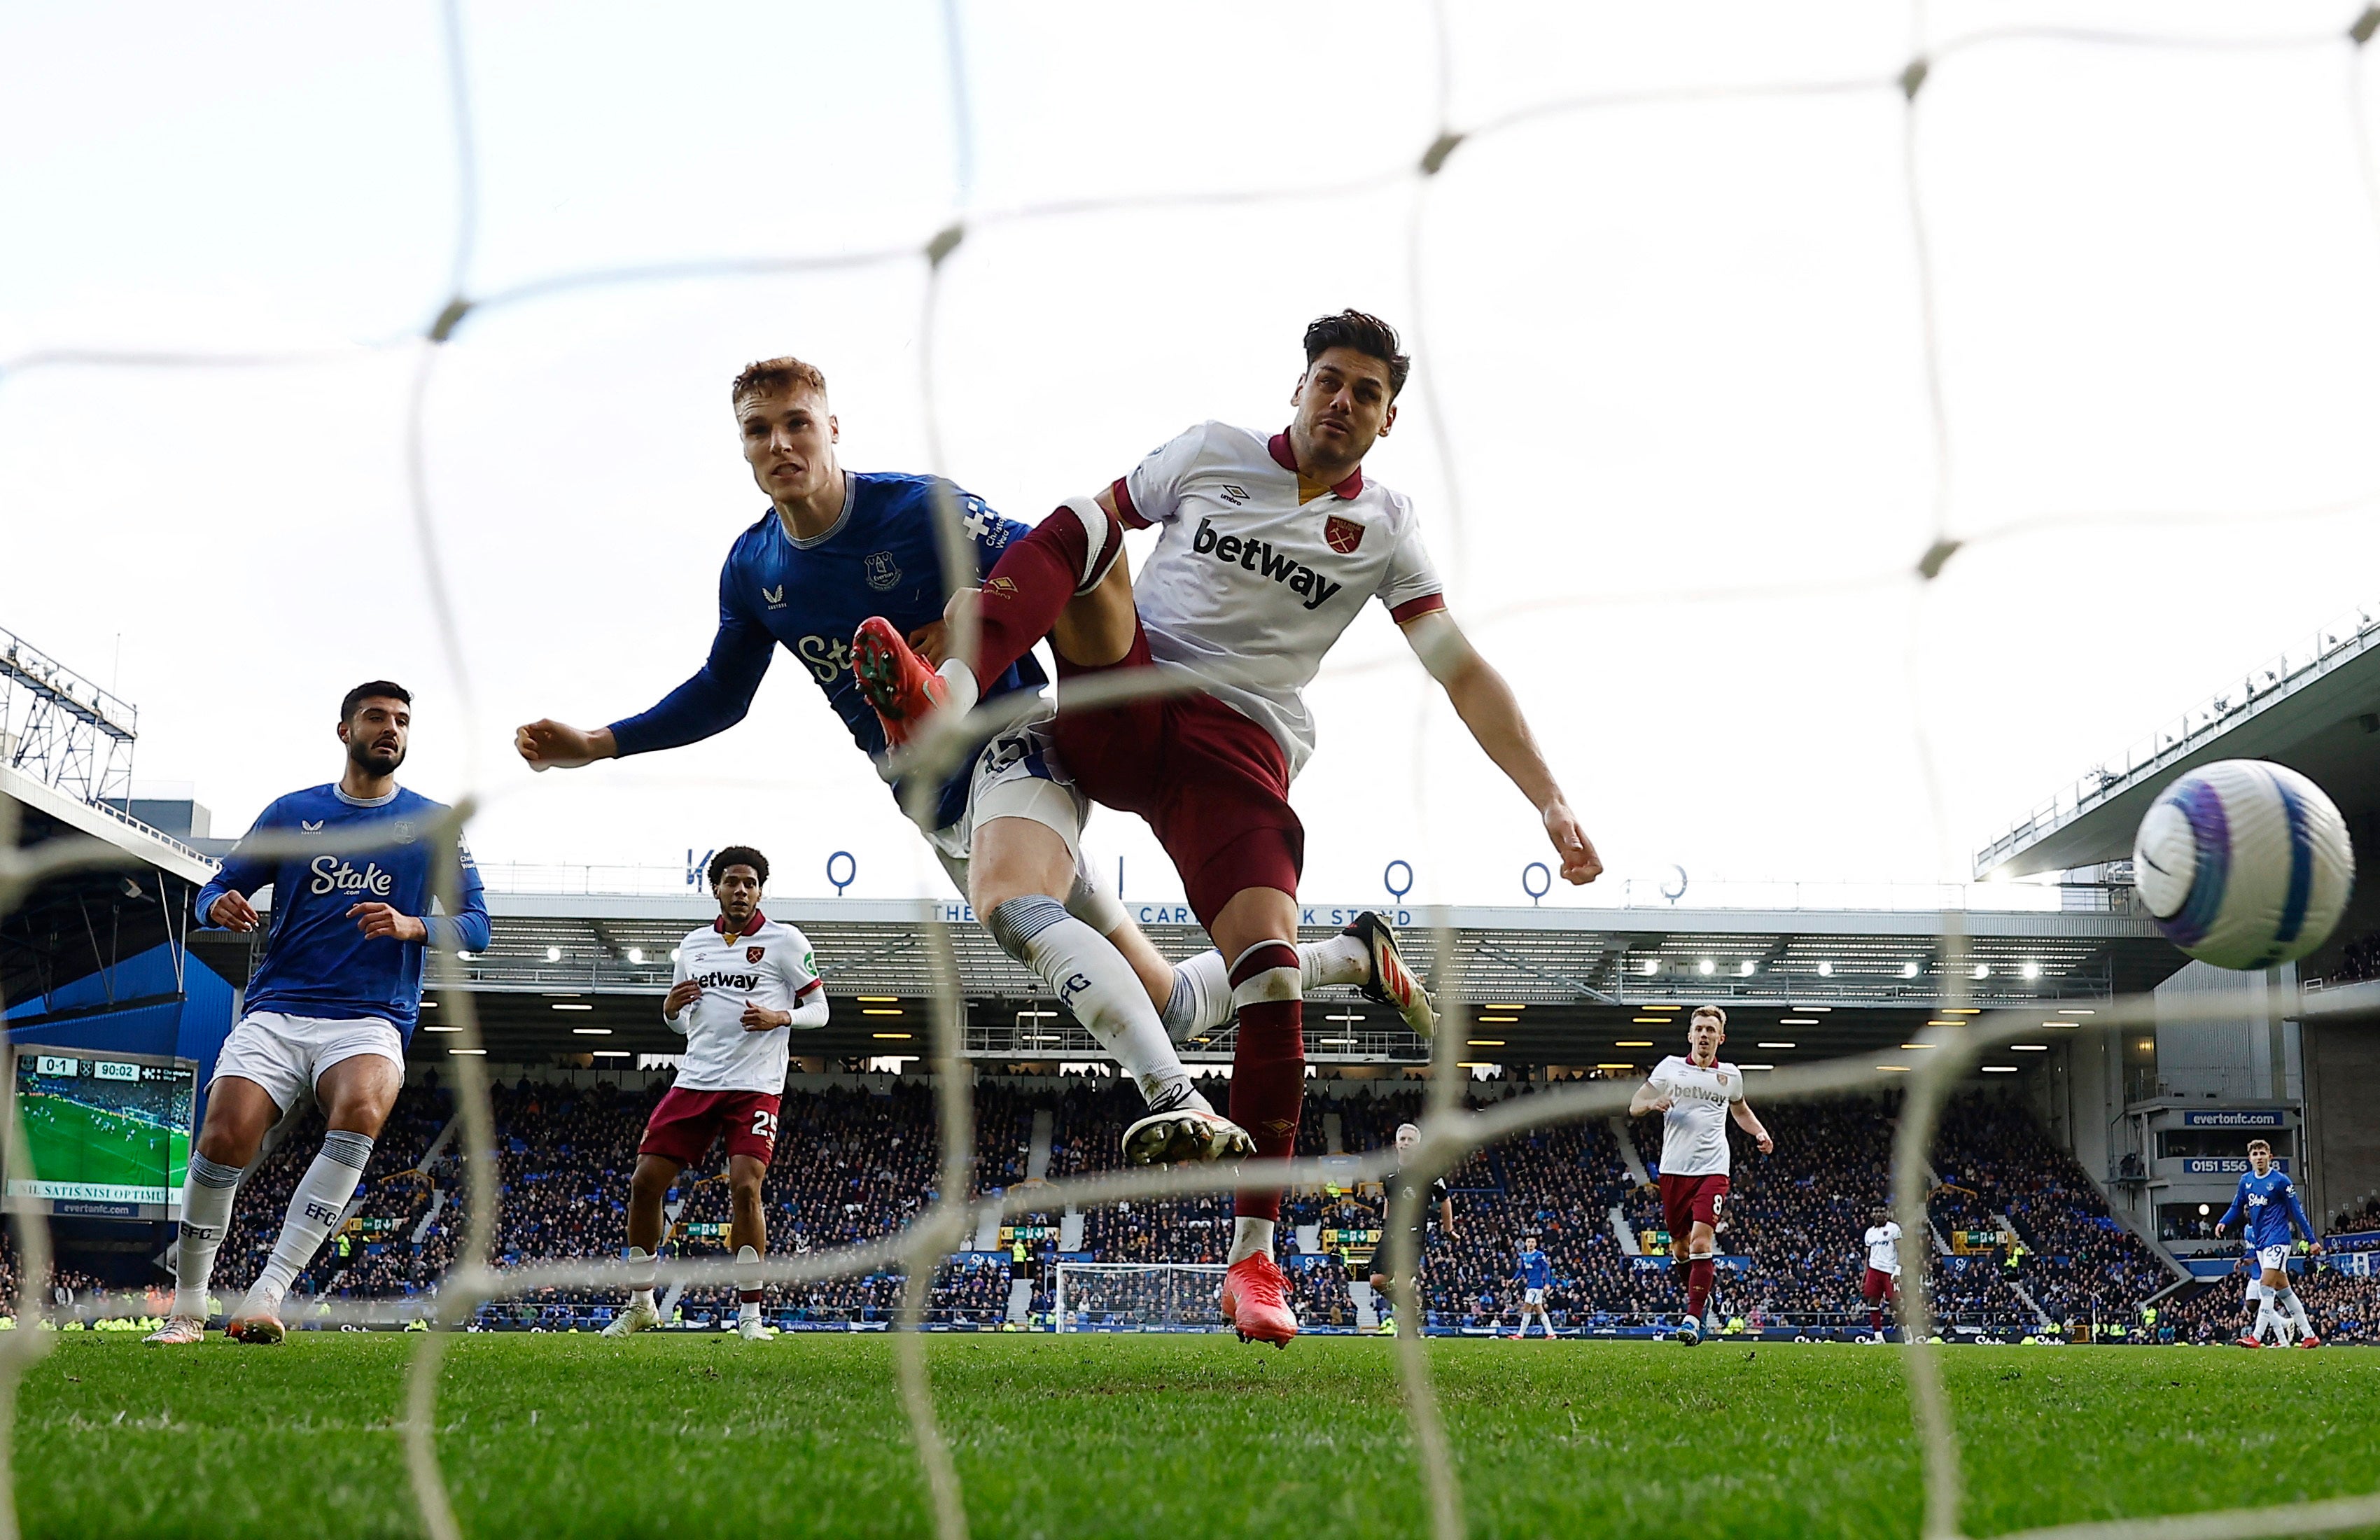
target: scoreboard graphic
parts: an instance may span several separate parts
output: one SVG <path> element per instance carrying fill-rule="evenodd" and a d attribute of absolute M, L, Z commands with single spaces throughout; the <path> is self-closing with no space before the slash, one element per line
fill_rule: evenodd
<path fill-rule="evenodd" d="M 177 1218 L 192 1138 L 196 1067 L 191 1061 L 152 1056 L 50 1052 L 29 1047 L 16 1050 L 15 1086 L 27 1134 L 31 1170 L 8 1171 L 4 1190 L 11 1205 L 61 1215 L 131 1219 Z"/>

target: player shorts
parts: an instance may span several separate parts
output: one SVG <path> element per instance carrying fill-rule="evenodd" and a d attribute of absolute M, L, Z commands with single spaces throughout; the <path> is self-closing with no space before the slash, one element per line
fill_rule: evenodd
<path fill-rule="evenodd" d="M 229 1076 L 249 1080 L 263 1088 L 285 1116 L 305 1099 L 325 1072 L 346 1060 L 372 1054 L 391 1061 L 403 1075 L 405 1042 L 395 1025 L 381 1018 L 321 1018 L 262 1011 L 248 1013 L 235 1026 L 221 1047 L 210 1083 Z"/>
<path fill-rule="evenodd" d="M 2291 1248 L 2287 1244 L 2260 1247 L 2257 1252 L 2259 1266 L 2265 1271 L 2286 1271 Z"/>
<path fill-rule="evenodd" d="M 638 1153 L 662 1157 L 683 1166 L 697 1164 L 708 1152 L 714 1139 L 723 1135 L 729 1156 L 747 1155 L 767 1165 L 772 1159 L 780 1107 L 779 1095 L 748 1090 L 693 1090 L 674 1085 L 663 1095 L 650 1118 Z"/>
<path fill-rule="evenodd" d="M 1873 1267 L 1865 1268 L 1862 1291 L 1864 1299 L 1871 1305 L 1896 1296 L 1897 1276 Z"/>
<path fill-rule="evenodd" d="M 1052 740 L 1051 714 L 1047 711 L 990 739 L 969 770 L 970 786 L 965 813 L 960 819 L 929 834 L 929 842 L 961 894 L 969 894 L 969 867 L 977 832 L 992 820 L 1018 817 L 1045 826 L 1059 836 L 1075 860 L 1075 891 L 1064 899 L 1069 911 L 1105 935 L 1122 927 L 1126 917 L 1119 903 L 1093 879 L 1080 842 L 1091 804 L 1065 773 Z"/>
<path fill-rule="evenodd" d="M 1542 1306 L 1545 1302 L 1546 1290 L 1542 1288 L 1533 1287 L 1524 1290 L 1524 1304 L 1534 1306 Z"/>
<path fill-rule="evenodd" d="M 1671 1238 L 1673 1253 L 1685 1243 L 1695 1222 L 1717 1226 L 1723 1202 L 1730 1188 L 1727 1173 L 1680 1175 L 1663 1172 L 1658 1180 L 1667 1231 Z"/>
<path fill-rule="evenodd" d="M 1144 818 L 1176 867 L 1192 910 L 1209 929 L 1232 896 L 1250 888 L 1271 888 L 1294 896 L 1303 865 L 1304 830 L 1288 799 L 1290 770 L 1286 752 L 1265 727 L 1208 694 L 1192 692 L 1151 697 L 1094 709 L 1061 709 L 1052 735 L 1077 788 L 1092 800 Z M 1154 665 L 1146 632 L 1136 624 L 1133 644 L 1122 661 L 1097 670 L 1061 662 L 1061 702 L 1065 679 Z"/>

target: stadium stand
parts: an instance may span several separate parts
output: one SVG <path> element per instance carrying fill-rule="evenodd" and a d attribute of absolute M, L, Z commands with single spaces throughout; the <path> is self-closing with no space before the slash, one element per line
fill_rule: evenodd
<path fill-rule="evenodd" d="M 2036 1304 L 2065 1337 L 2141 1321 L 2143 1304 L 2162 1294 L 2158 1337 L 2226 1341 L 2240 1329 L 2238 1280 L 2181 1287 L 2146 1244 L 2113 1219 L 2086 1177 L 2012 1099 L 1971 1094 L 1948 1108 L 1937 1148 L 1929 1278 L 1946 1322 L 2001 1335 L 2045 1330 Z M 1457 1216 L 1451 1233 L 1431 1215 L 1422 1287 L 1432 1329 L 1483 1332 L 1515 1323 L 1513 1262 L 1522 1234 L 1535 1231 L 1556 1266 L 1551 1314 L 1562 1331 L 1617 1331 L 1675 1319 L 1656 1197 L 1633 1182 L 1611 1124 L 1591 1122 L 1542 1128 L 1476 1152 L 1449 1175 Z M 1778 1148 L 1763 1158 L 1738 1134 L 1736 1185 L 1720 1249 L 1743 1262 L 1722 1277 L 1719 1310 L 1749 1328 L 1855 1329 L 1864 1323 L 1857 1294 L 1868 1210 L 1885 1195 L 1896 1103 L 1870 1097 L 1764 1108 Z M 790 1086 L 783 1105 L 781 1153 L 763 1187 L 774 1251 L 810 1252 L 897 1231 L 934 1199 L 939 1175 L 932 1086 L 919 1079 L 880 1079 Z M 662 1081 L 644 1085 L 521 1079 L 493 1087 L 502 1208 L 495 1252 L 501 1263 L 618 1253 L 636 1147 Z M 407 1088 L 381 1141 L 349 1229 L 299 1282 L 309 1299 L 403 1300 L 432 1293 L 465 1229 L 468 1175 L 448 1131 L 452 1096 L 433 1081 Z M 976 1089 L 978 1193 L 1028 1181 L 1038 1114 L 1049 1114 L 1049 1176 L 1111 1169 L 1120 1132 L 1139 1107 L 1132 1087 L 1106 1074 L 986 1081 Z M 1228 1198 L 1215 1195 L 1086 1210 L 1068 1262 L 1219 1264 L 1229 1243 Z M 236 1298 L 261 1266 L 320 1120 L 310 1111 L 248 1179 L 215 1279 L 218 1297 Z M 964 1251 L 937 1272 L 927 1318 L 938 1327 L 995 1330 L 1008 1322 L 1018 1269 L 1008 1241 L 996 1251 Z M 1321 1155 L 1333 1122 L 1345 1154 L 1379 1150 L 1423 1109 L 1419 1085 L 1377 1084 L 1345 1095 L 1311 1094 L 1302 1140 Z M 777 1291 L 769 1308 L 780 1325 L 845 1329 L 880 1327 L 897 1308 L 902 1279 L 888 1273 Z M 1304 1255 L 1292 1269 L 1294 1300 L 1309 1328 L 1357 1329 L 1369 1253 Z M 2370 1279 L 2323 1268 L 2307 1275 L 2305 1296 L 2326 1337 L 2380 1340 L 2380 1301 Z M 690 1169 L 670 1203 L 675 1245 L 693 1255 L 722 1250 L 729 1202 L 722 1170 Z M 1215 1325 L 1204 1298 L 1184 1304 L 1183 1284 L 1113 1282 L 1098 1292 L 1102 1323 Z M 617 1302 L 583 1291 L 492 1303 L 480 1318 L 490 1328 L 596 1328 Z M 1383 1222 L 1381 1196 L 1374 1186 L 1294 1194 L 1283 1223 L 1368 1233 Z M 1048 1323 L 1064 1213 L 1025 1215 L 1028 1325 Z M 55 1270 L 52 1298 L 70 1317 L 155 1314 L 149 1292 L 103 1290 L 87 1275 Z M 674 1303 L 684 1323 L 701 1325 L 733 1315 L 730 1291 L 694 1290 Z M 1954 1254 L 1948 1236 L 2012 1233 L 2019 1245 Z M 1658 1123 L 1647 1118 L 1630 1127 L 1640 1158 L 1658 1158 Z"/>

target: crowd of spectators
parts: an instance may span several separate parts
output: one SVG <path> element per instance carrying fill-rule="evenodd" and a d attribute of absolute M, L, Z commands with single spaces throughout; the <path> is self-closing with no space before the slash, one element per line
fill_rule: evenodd
<path fill-rule="evenodd" d="M 1536 1232 L 1553 1263 L 1552 1316 L 1565 1328 L 1673 1319 L 1682 1292 L 1661 1256 L 1639 1255 L 1640 1237 L 1661 1229 L 1658 1197 L 1634 1182 L 1610 1120 L 1540 1126 L 1470 1154 L 1449 1174 L 1457 1220 L 1450 1230 L 1430 1214 L 1422 1289 L 1432 1322 L 1485 1328 L 1516 1320 L 1515 1258 L 1522 1234 Z M 2038 1321 L 2023 1293 L 2058 1321 L 2126 1318 L 2173 1278 L 2149 1248 L 2112 1219 L 2086 1177 L 2014 1101 L 1974 1095 L 1947 1108 L 1937 1146 L 1928 1273 L 1938 1310 L 1954 1322 Z M 1719 1313 L 1757 1324 L 1861 1322 L 1862 1232 L 1887 1194 L 1895 1102 L 1869 1097 L 1765 1108 L 1777 1149 L 1762 1158 L 1736 1130 L 1736 1179 L 1720 1240 Z M 941 1173 L 934 1088 L 921 1080 L 788 1089 L 781 1108 L 779 1154 L 762 1187 L 773 1253 L 816 1252 L 897 1232 L 936 1200 Z M 498 1265 L 619 1255 L 636 1147 L 662 1085 L 522 1080 L 494 1086 Z M 426 1173 L 420 1160 L 453 1115 L 451 1096 L 433 1081 L 403 1093 L 359 1192 L 358 1230 L 316 1260 L 297 1291 L 353 1299 L 427 1294 L 451 1264 L 468 1227 L 469 1171 L 455 1140 Z M 1122 1130 L 1142 1109 L 1131 1084 L 1108 1074 L 983 1084 L 976 1088 L 975 1193 L 1026 1182 L 1037 1118 L 1048 1114 L 1051 1179 L 1112 1169 Z M 1103 1262 L 1221 1264 L 1232 1233 L 1229 1194 L 1085 1207 L 1072 1255 Z M 1048 1228 L 1026 1267 L 971 1250 L 940 1268 L 930 1293 L 929 1319 L 990 1327 L 1010 1316 L 1013 1298 L 1046 1314 L 1062 1211 L 1020 1217 Z M 321 1141 L 320 1119 L 308 1114 L 249 1176 L 214 1277 L 217 1296 L 235 1301 L 264 1262 L 292 1187 Z M 1423 1110 L 1420 1086 L 1378 1083 L 1337 1097 L 1310 1093 L 1299 1141 L 1302 1154 L 1377 1152 Z M 903 1280 L 892 1271 L 772 1289 L 771 1311 L 791 1322 L 875 1322 L 897 1311 Z M 1357 1325 L 1371 1258 L 1363 1252 L 1303 1258 L 1291 1275 L 1297 1305 L 1315 1325 Z M 670 1197 L 674 1247 L 692 1255 L 723 1251 L 729 1198 L 722 1157 L 686 1170 Z M 1368 1233 L 1383 1222 L 1378 1187 L 1299 1191 L 1283 1207 L 1283 1253 L 1303 1226 Z M 603 1290 L 515 1300 L 491 1313 L 515 1321 L 601 1320 Z M 1945 1248 L 1953 1231 L 1998 1233 L 2012 1226 L 2018 1247 L 1952 1255 Z M 686 1290 L 676 1303 L 691 1320 L 728 1311 L 731 1290 Z M 1642 1164 L 1658 1162 L 1658 1119 L 1624 1124 Z M 2340 1307 L 2360 1322 L 2362 1281 L 2324 1278 Z M 1218 1107 L 1228 1105 L 1228 1081 L 1203 1084 Z"/>

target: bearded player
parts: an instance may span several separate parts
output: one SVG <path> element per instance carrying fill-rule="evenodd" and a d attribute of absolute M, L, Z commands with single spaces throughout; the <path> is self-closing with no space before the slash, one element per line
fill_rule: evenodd
<path fill-rule="evenodd" d="M 1675 1340 L 1689 1346 L 1700 1341 L 1703 1317 L 1714 1286 L 1716 1233 L 1730 1184 L 1730 1156 L 1726 1127 L 1730 1118 L 1752 1135 L 1763 1155 L 1773 1153 L 1773 1139 L 1744 1100 L 1742 1072 L 1717 1057 L 1725 1037 L 1725 1012 L 1708 1004 L 1694 1010 L 1689 1023 L 1689 1055 L 1665 1057 L 1630 1101 L 1632 1117 L 1658 1111 L 1665 1115 L 1658 1182 L 1674 1261 L 1682 1257 L 1687 1267 L 1686 1311 Z"/>
<path fill-rule="evenodd" d="M 340 780 L 275 799 L 192 902 L 202 925 L 252 934 L 261 921 L 249 898 L 269 884 L 274 895 L 261 963 L 245 988 L 242 1016 L 218 1051 L 200 1130 L 190 1153 L 177 1238 L 174 1312 L 148 1343 L 176 1346 L 204 1340 L 209 1282 L 240 1181 L 254 1168 L 268 1137 L 310 1098 L 322 1107 L 327 1126 L 322 1147 L 296 1185 L 270 1257 L 225 1328 L 228 1337 L 257 1345 L 284 1340 L 283 1296 L 339 1222 L 404 1081 L 404 1053 L 419 1017 L 424 954 L 432 944 L 483 951 L 492 935 L 477 868 L 455 833 L 435 827 L 451 810 L 396 783 L 409 744 L 411 696 L 400 685 L 376 680 L 347 692 L 336 731 L 346 751 Z M 442 855 L 459 864 L 461 913 L 432 916 L 432 891 Z M 325 854 L 306 851 L 310 837 L 334 847 Z"/>
<path fill-rule="evenodd" d="M 1192 908 L 1226 959 L 1238 1023 L 1230 1109 L 1265 1158 L 1293 1151 L 1303 1094 L 1302 1001 L 1305 977 L 1295 946 L 1304 831 L 1287 792 L 1316 740 L 1301 691 L 1366 600 L 1382 603 L 1484 749 L 1538 810 L 1568 881 L 1591 881 L 1602 866 L 1542 756 L 1511 689 L 1454 626 L 1409 498 L 1365 477 L 1363 458 L 1391 430 L 1409 364 L 1387 322 L 1350 310 L 1310 324 L 1288 429 L 1271 436 L 1213 421 L 1184 431 L 1093 499 L 1072 499 L 1004 552 L 975 600 L 981 632 L 976 661 L 946 660 L 938 675 L 886 624 L 861 636 L 863 681 L 884 715 L 918 721 L 938 709 L 964 710 L 1041 637 L 1050 637 L 1062 678 L 1144 670 L 1181 688 L 1098 709 L 1061 709 L 1050 738 L 1075 784 L 1093 800 L 1145 818 L 1175 864 Z M 1240 1189 L 1221 1311 L 1245 1336 L 1284 1345 L 1296 1330 L 1272 1255 L 1280 1191 Z M 1162 534 L 1136 588 L 1121 556 L 1123 531 L 1157 526 Z"/>
<path fill-rule="evenodd" d="M 688 933 L 677 949 L 674 983 L 663 1002 L 663 1022 L 687 1039 L 674 1081 L 650 1115 L 631 1178 L 625 1256 L 633 1268 L 647 1267 L 625 1309 L 605 1328 L 603 1336 L 623 1337 L 661 1324 L 649 1267 L 662 1239 L 665 1196 L 682 1170 L 703 1158 L 715 1140 L 723 1140 L 728 1154 L 731 1208 L 729 1244 L 740 1267 L 757 1265 L 767 1245 L 761 1186 L 773 1154 L 790 1054 L 790 1031 L 826 1025 L 829 1007 L 809 942 L 799 929 L 768 919 L 759 907 L 770 869 L 765 856 L 747 845 L 718 850 L 706 872 L 721 912 L 710 925 Z M 747 1341 L 773 1335 L 761 1320 L 761 1288 L 756 1278 L 738 1279 L 738 1331 Z"/>
<path fill-rule="evenodd" d="M 945 597 L 934 504 L 942 495 L 955 500 L 977 573 L 1026 530 L 964 491 L 922 475 L 846 472 L 835 453 L 839 431 L 820 370 L 795 358 L 753 363 L 732 382 L 731 397 L 744 455 L 771 508 L 735 540 L 719 577 L 719 627 L 703 667 L 650 710 L 589 731 L 547 718 L 518 728 L 515 746 L 534 770 L 563 769 L 694 744 L 741 721 L 780 646 L 801 661 L 861 750 L 882 765 L 889 746 L 882 722 L 856 687 L 847 639 L 865 616 L 887 617 L 930 655 L 940 657 Z M 1173 1044 L 1230 1021 L 1232 1006 L 1226 965 L 1214 952 L 1171 966 L 1087 873 L 1079 852 L 1080 803 L 1035 739 L 1008 734 L 971 757 L 933 793 L 929 843 L 962 893 L 968 893 L 1003 946 L 1036 968 L 1134 1077 L 1151 1110 L 1124 1133 L 1125 1157 L 1134 1161 L 1221 1158 L 1248 1152 L 1253 1142 L 1197 1094 Z M 1340 936 L 1304 948 L 1300 962 L 1320 982 L 1366 984 L 1385 969 L 1392 985 L 1404 976 L 1385 925 L 1367 915 Z M 1039 690 L 1046 676 L 1024 650 L 982 675 L 984 698 Z M 1044 902 L 1008 908 L 1010 898 L 1037 895 Z"/>
<path fill-rule="evenodd" d="M 2214 1228 L 2218 1239 L 2231 1223 L 2242 1223 L 2243 1244 L 2256 1254 L 2266 1294 L 2251 1338 L 2259 1342 L 2268 1325 L 2279 1342 L 2283 1314 L 2300 1335 L 2299 1347 L 2312 1349 L 2321 1344 L 2288 1272 L 2288 1260 L 2296 1231 L 2302 1231 L 2313 1255 L 2322 1253 L 2320 1242 L 2288 1174 L 2276 1167 L 2270 1144 L 2256 1138 L 2246 1148 L 2251 1170 L 2241 1176 L 2233 1202 Z"/>

